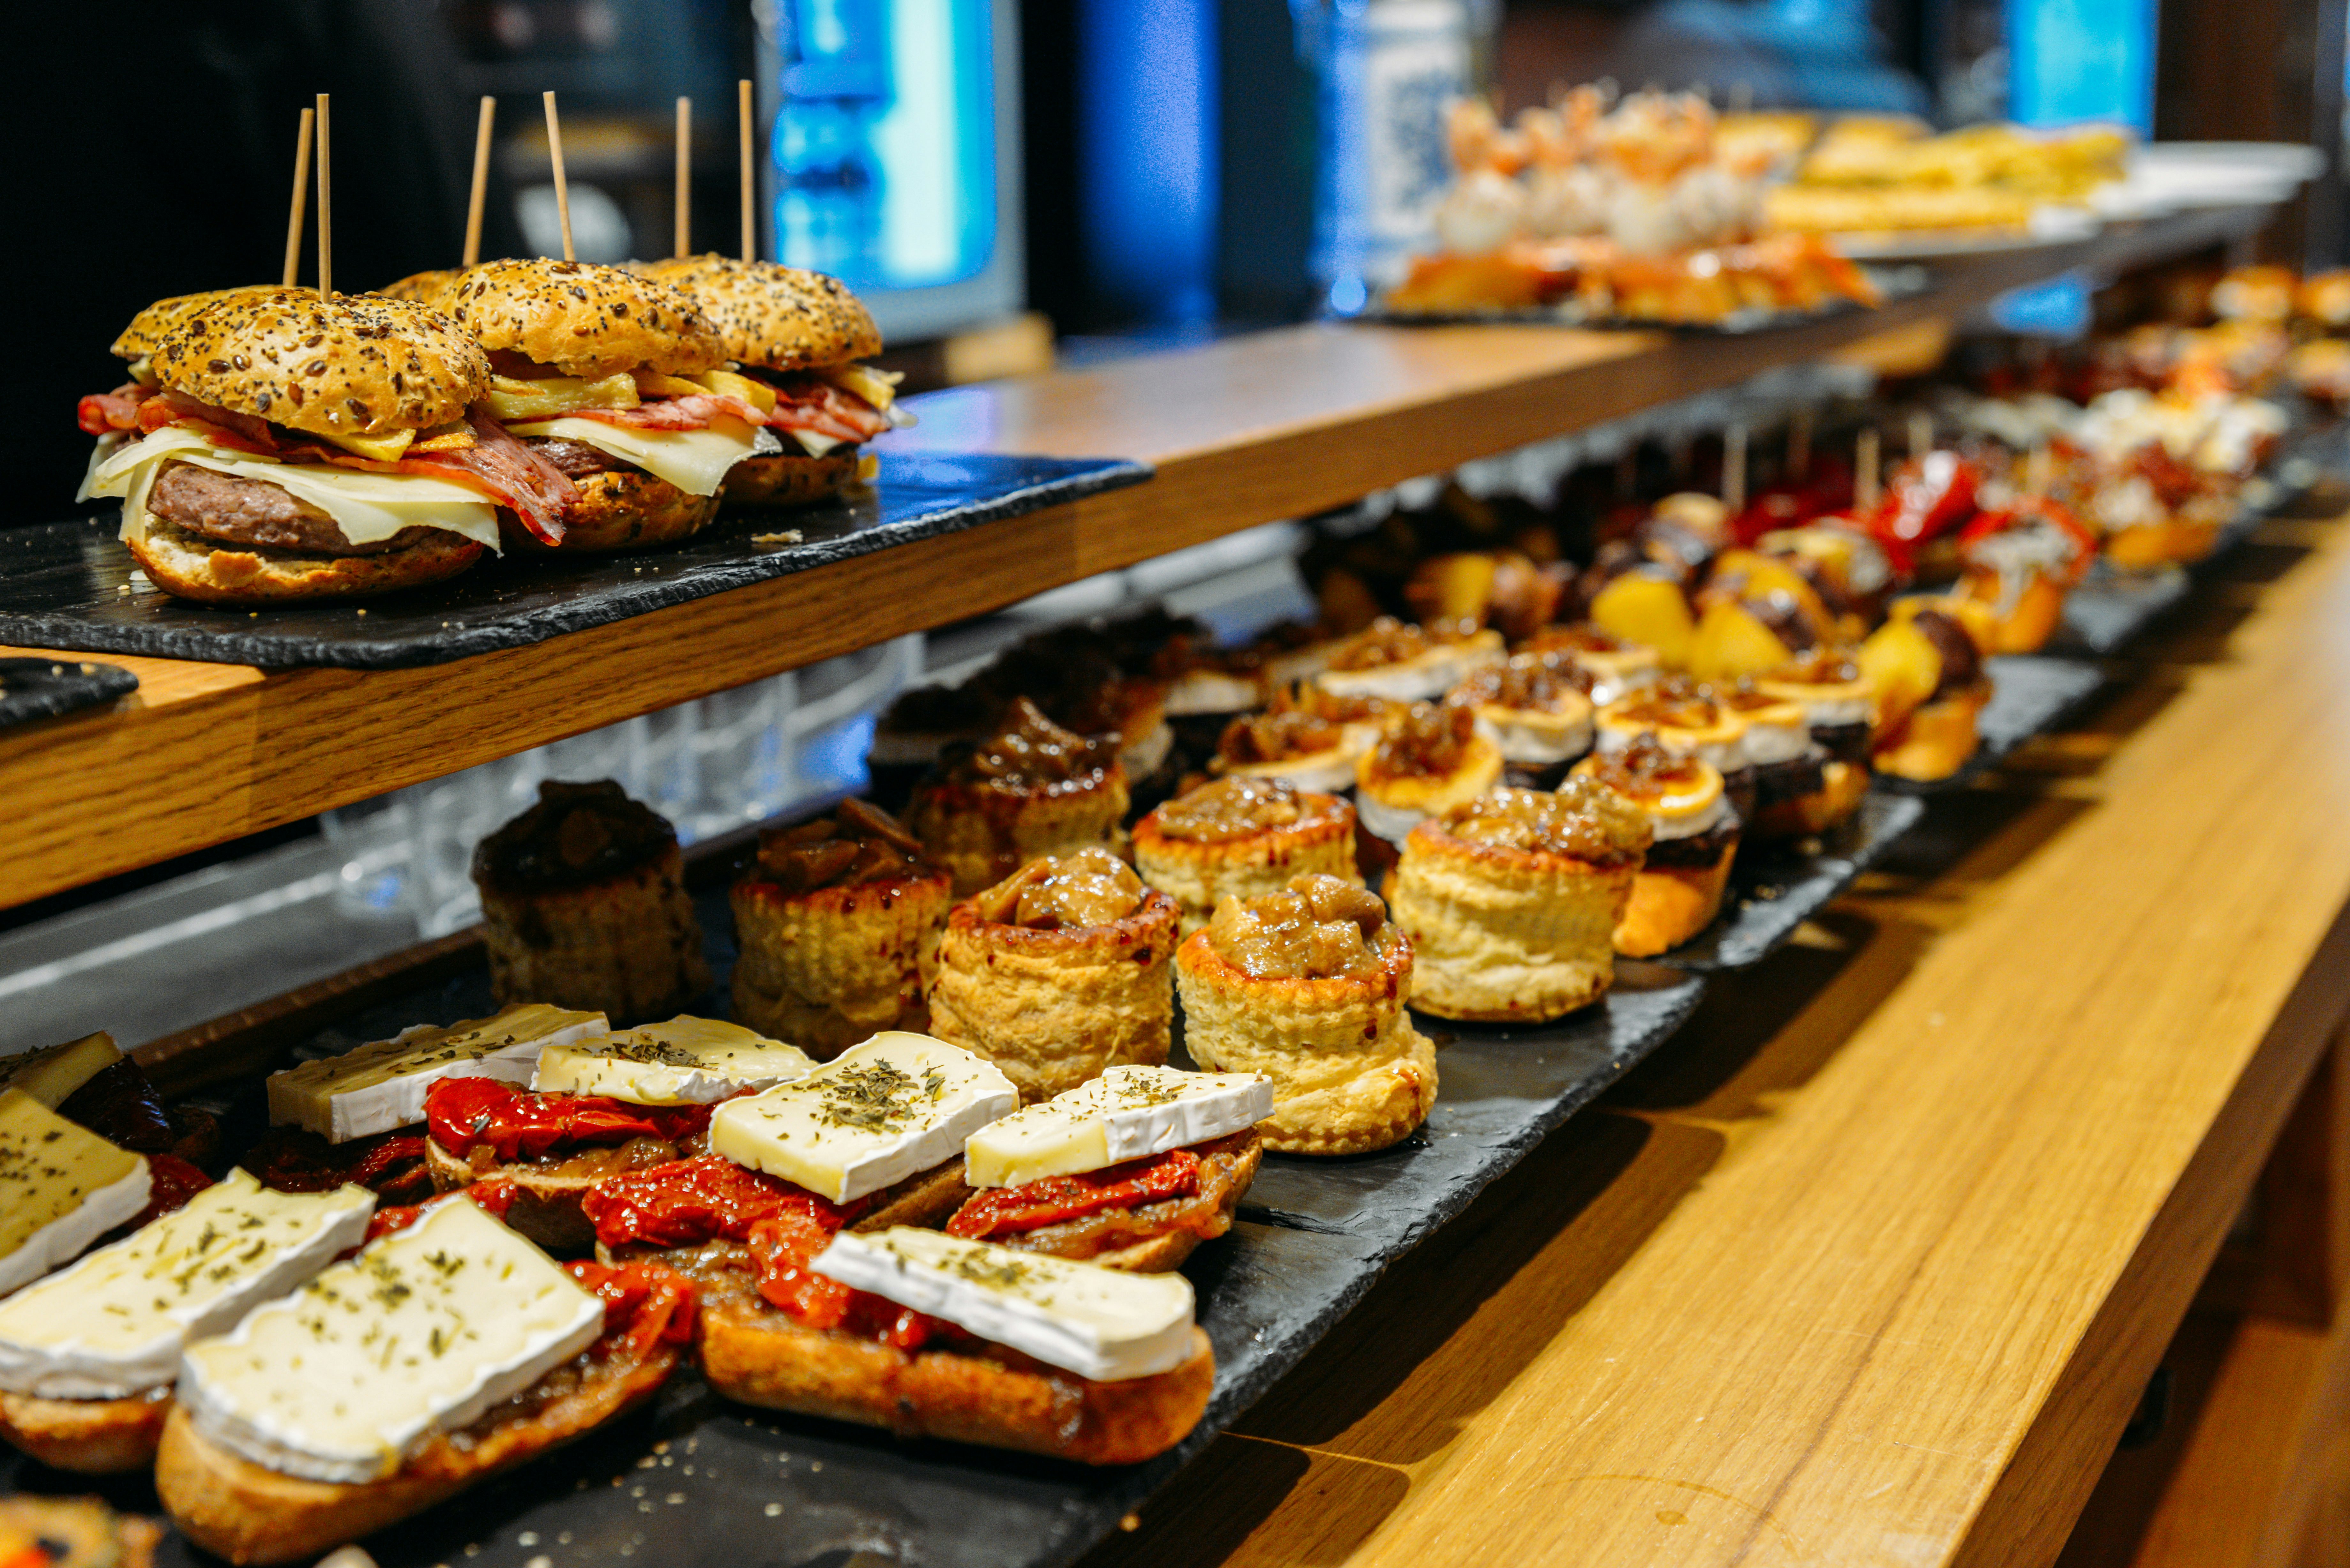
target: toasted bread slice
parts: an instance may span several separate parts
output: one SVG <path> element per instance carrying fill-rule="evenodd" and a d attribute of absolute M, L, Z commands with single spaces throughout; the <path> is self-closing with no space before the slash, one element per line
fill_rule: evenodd
<path fill-rule="evenodd" d="M 143 1469 L 153 1461 L 166 1417 L 173 1407 L 168 1386 L 141 1396 L 115 1399 L 57 1399 L 0 1391 L 0 1438 L 45 1465 L 75 1473 L 106 1474 Z"/>
<path fill-rule="evenodd" d="M 1262 1137 L 1252 1127 L 1202 1147 L 1205 1175 L 1213 1206 L 1208 1214 L 1194 1213 L 1197 1199 L 1180 1198 L 1159 1200 L 1134 1210 L 1135 1219 L 1147 1223 L 1157 1210 L 1169 1229 L 1122 1244 L 1092 1251 L 1087 1218 L 1045 1227 L 1026 1233 L 988 1238 L 993 1244 L 1082 1261 L 1134 1273 L 1170 1272 L 1185 1262 L 1201 1242 L 1228 1233 L 1240 1201 L 1262 1163 Z"/>

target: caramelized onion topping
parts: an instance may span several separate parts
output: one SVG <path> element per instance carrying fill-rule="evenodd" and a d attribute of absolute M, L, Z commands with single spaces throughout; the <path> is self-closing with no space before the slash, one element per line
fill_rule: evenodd
<path fill-rule="evenodd" d="M 1712 693 L 1683 675 L 1675 675 L 1630 695 L 1610 707 L 1610 716 L 1617 721 L 1682 730 L 1707 730 L 1721 723 L 1721 709 Z"/>
<path fill-rule="evenodd" d="M 1238 716 L 1227 725 L 1219 739 L 1217 761 L 1226 766 L 1283 762 L 1334 751 L 1342 744 L 1343 735 L 1340 726 L 1317 715 L 1292 710 Z"/>
<path fill-rule="evenodd" d="M 1107 925 L 1133 914 L 1144 899 L 1144 886 L 1133 869 L 1105 848 L 1088 847 L 1068 855 L 1041 858 L 974 897 L 973 902 L 983 919 L 1049 932 Z"/>
<path fill-rule="evenodd" d="M 518 892 L 582 887 L 640 867 L 673 848 L 677 839 L 669 821 L 629 796 L 617 782 L 568 783 L 548 780 L 540 784 L 538 803 L 484 838 L 475 849 L 473 877 Z"/>
<path fill-rule="evenodd" d="M 790 827 L 761 833 L 755 875 L 791 893 L 931 874 L 920 845 L 893 816 L 867 802 L 844 801 L 833 815 Z"/>
<path fill-rule="evenodd" d="M 1446 702 L 1473 710 L 1490 704 L 1514 711 L 1555 712 L 1570 705 L 1568 692 L 1587 698 L 1594 683 L 1592 676 L 1567 654 L 1555 651 L 1546 653 L 1520 653 L 1501 664 L 1487 665 L 1465 677 L 1446 698 Z"/>
<path fill-rule="evenodd" d="M 1049 794 L 1069 786 L 1090 786 L 1117 762 L 1118 737 L 1115 734 L 1082 734 L 1056 724 L 1024 696 L 1012 703 L 1000 733 L 979 743 L 951 746 L 941 757 L 941 771 L 949 782 L 972 785 L 990 785 L 1009 791 L 1044 790 Z"/>
<path fill-rule="evenodd" d="M 1462 642 L 1474 636 L 1479 628 L 1474 619 L 1440 620 L 1421 624 L 1409 623 L 1383 615 L 1336 649 L 1330 661 L 1331 670 L 1349 671 L 1371 670 L 1409 661 L 1420 657 L 1435 648 Z"/>
<path fill-rule="evenodd" d="M 1555 793 L 1503 787 L 1445 813 L 1441 826 L 1454 837 L 1469 843 L 1555 854 L 1599 866 L 1618 865 L 1638 859 L 1649 846 L 1654 833 L 1648 816 L 1586 777 L 1569 777 Z"/>
<path fill-rule="evenodd" d="M 1526 643 L 1527 650 L 1536 652 L 1560 651 L 1612 654 L 1629 651 L 1631 645 L 1588 623 L 1548 626 L 1536 632 Z"/>
<path fill-rule="evenodd" d="M 1620 752 L 1607 755 L 1596 754 L 1582 766 L 1589 770 L 1586 776 L 1620 798 L 1638 804 L 1652 803 L 1672 794 L 1686 793 L 1700 784 L 1708 765 L 1699 759 L 1668 751 L 1652 734 L 1643 733 Z"/>
<path fill-rule="evenodd" d="M 1209 942 L 1229 961 L 1254 979 L 1323 978 L 1371 972 L 1379 965 L 1378 950 L 1396 939 L 1387 935 L 1386 909 L 1378 897 L 1338 877 L 1321 874 L 1305 874 L 1292 879 L 1285 891 L 1245 899 L 1229 895 L 1220 901 L 1207 929 Z"/>
<path fill-rule="evenodd" d="M 1862 672 L 1846 649 L 1821 649 L 1802 656 L 1769 672 L 1764 678 L 1772 681 L 1814 685 L 1843 685 L 1856 682 L 1862 679 Z"/>
<path fill-rule="evenodd" d="M 1461 766 L 1475 737 L 1475 714 L 1470 708 L 1419 702 L 1390 717 L 1385 732 L 1371 754 L 1367 770 L 1380 777 L 1429 776 L 1449 774 Z"/>
<path fill-rule="evenodd" d="M 1201 843 L 1227 843 L 1326 816 L 1332 797 L 1303 794 L 1284 780 L 1254 778 L 1242 775 L 1223 778 L 1200 787 L 1158 808 L 1157 828 L 1167 837 Z"/>

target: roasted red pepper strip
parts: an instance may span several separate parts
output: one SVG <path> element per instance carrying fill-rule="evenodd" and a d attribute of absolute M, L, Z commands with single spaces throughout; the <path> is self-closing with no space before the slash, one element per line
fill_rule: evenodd
<path fill-rule="evenodd" d="M 792 1210 L 759 1221 L 751 1228 L 748 1247 L 758 1275 L 759 1295 L 801 1326 L 876 1339 L 909 1352 L 944 1337 L 970 1338 L 953 1324 L 905 1307 L 877 1294 L 856 1290 L 813 1270 L 810 1263 L 828 1244 L 837 1228 L 804 1210 Z"/>
<path fill-rule="evenodd" d="M 1201 1168 L 1198 1157 L 1188 1149 L 1179 1149 L 1083 1173 L 1051 1177 L 1013 1188 L 984 1189 L 964 1205 L 945 1226 L 949 1235 L 976 1239 L 1020 1233 L 1112 1208 L 1134 1208 L 1149 1202 L 1197 1192 Z"/>
<path fill-rule="evenodd" d="M 381 1236 L 410 1228 L 438 1204 L 448 1201 L 469 1200 L 503 1222 L 520 1189 L 516 1184 L 504 1179 L 491 1179 L 476 1182 L 421 1204 L 380 1207 L 372 1214 L 361 1244 L 370 1243 Z"/>
<path fill-rule="evenodd" d="M 538 1157 L 563 1144 L 613 1144 L 643 1136 L 673 1143 L 706 1129 L 712 1106 L 646 1106 L 601 1096 L 535 1094 L 491 1078 L 465 1077 L 442 1080 L 428 1089 L 425 1109 L 429 1134 L 444 1149 L 462 1158 L 476 1146 L 487 1146 L 503 1160 Z"/>
<path fill-rule="evenodd" d="M 1869 520 L 1869 528 L 1906 566 L 1908 548 L 1961 525 L 1976 512 L 1979 476 L 1974 466 L 1955 451 L 1938 450 L 1900 466 Z"/>
<path fill-rule="evenodd" d="M 598 1242 L 608 1249 L 639 1243 L 667 1247 L 695 1246 L 715 1239 L 747 1241 L 755 1224 L 790 1212 L 811 1216 L 828 1235 L 860 1216 L 869 1205 L 863 1198 L 840 1206 L 785 1180 L 751 1170 L 721 1157 L 706 1156 L 665 1163 L 601 1180 L 582 1196 L 582 1212 L 595 1225 Z"/>
<path fill-rule="evenodd" d="M 213 1184 L 212 1179 L 197 1167 L 178 1157 L 165 1153 L 147 1156 L 151 1182 L 150 1203 L 126 1228 L 135 1230 L 160 1217 L 183 1208 L 192 1197 Z"/>
<path fill-rule="evenodd" d="M 2029 495 L 2020 498 L 2011 509 L 1980 514 L 1960 533 L 1959 539 L 1962 551 L 1965 546 L 2032 520 L 2042 520 L 2071 540 L 2074 552 L 2065 571 L 2058 575 L 2067 587 L 2078 581 L 2098 549 L 2098 538 L 2064 504 L 2046 495 Z"/>
<path fill-rule="evenodd" d="M 606 1303 L 604 1339 L 615 1348 L 624 1348 L 639 1359 L 660 1344 L 683 1345 L 691 1341 L 697 1298 L 692 1282 L 681 1273 L 655 1263 L 637 1262 L 616 1266 L 582 1259 L 564 1265 L 577 1282 Z"/>

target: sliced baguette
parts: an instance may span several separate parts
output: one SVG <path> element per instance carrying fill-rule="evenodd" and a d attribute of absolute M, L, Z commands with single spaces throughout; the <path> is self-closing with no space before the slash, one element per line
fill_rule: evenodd
<path fill-rule="evenodd" d="M 57 1399 L 0 1391 L 0 1438 L 46 1466 L 76 1473 L 104 1474 L 143 1469 L 153 1461 L 167 1414 L 173 1408 L 169 1387 L 140 1396 L 116 1399 Z"/>

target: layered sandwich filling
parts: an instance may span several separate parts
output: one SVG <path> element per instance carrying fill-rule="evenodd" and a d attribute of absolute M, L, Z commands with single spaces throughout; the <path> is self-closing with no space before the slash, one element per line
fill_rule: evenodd
<path fill-rule="evenodd" d="M 1586 778 L 1648 818 L 1654 836 L 1645 864 L 1655 866 L 1713 864 L 1735 841 L 1742 826 L 1728 798 L 1720 772 L 1703 760 L 1669 750 L 1650 735 L 1642 735 L 1620 752 L 1597 753 L 1577 765 L 1576 777 Z"/>

